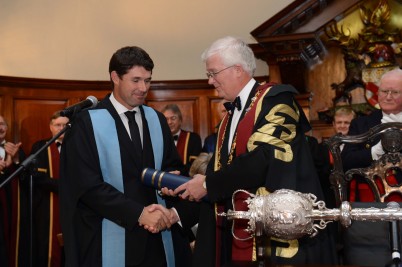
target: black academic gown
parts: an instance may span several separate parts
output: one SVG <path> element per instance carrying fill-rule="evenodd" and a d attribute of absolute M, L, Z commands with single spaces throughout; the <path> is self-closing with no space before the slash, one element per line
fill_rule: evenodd
<path fill-rule="evenodd" d="M 213 171 L 213 165 L 217 152 L 213 155 L 207 170 L 206 184 L 210 203 L 206 202 L 202 203 L 194 255 L 193 267 L 210 266 L 215 266 L 215 211 L 213 202 L 223 203 L 226 209 L 232 209 L 232 193 L 238 189 L 245 189 L 254 193 L 258 187 L 264 187 L 271 192 L 280 189 L 291 189 L 305 193 L 314 193 L 318 199 L 323 199 L 323 193 L 314 166 L 313 160 L 304 133 L 309 130 L 310 126 L 303 112 L 293 96 L 297 92 L 293 87 L 284 85 L 276 85 L 264 96 L 260 112 L 253 127 L 253 134 L 259 132 L 268 137 L 267 129 L 274 129 L 272 136 L 281 139 L 281 135 L 287 138 L 292 132 L 296 135 L 291 139 L 284 141 L 284 145 L 291 148 L 292 159 L 288 162 L 278 160 L 275 156 L 276 150 L 283 151 L 283 147 L 278 147 L 262 139 L 253 141 L 257 148 L 233 158 L 231 165 L 226 165 L 227 156 L 222 162 L 223 167 L 217 171 Z M 298 253 L 293 258 L 284 258 L 275 256 L 275 244 L 271 244 L 272 248 L 270 262 L 284 264 L 332 264 L 336 262 L 335 249 L 326 231 L 321 231 L 316 238 L 303 237 L 299 239 Z M 221 263 L 229 262 L 231 258 L 231 221 L 224 226 L 223 236 L 221 242 L 223 254 Z M 243 119 L 245 111 L 251 102 L 251 98 L 255 95 L 258 84 L 256 84 L 250 94 L 240 119 Z M 297 113 L 299 117 L 293 118 L 288 114 L 290 110 Z M 228 132 L 231 125 L 227 125 Z"/>
<path fill-rule="evenodd" d="M 142 110 L 142 117 L 144 134 L 143 147 L 143 165 L 135 156 L 133 149 L 133 144 L 118 114 L 111 103 L 108 96 L 98 104 L 97 109 L 107 109 L 116 122 L 109 127 L 116 127 L 119 140 L 124 188 L 124 194 L 103 181 L 91 122 L 88 111 L 81 112 L 72 122 L 72 128 L 65 136 L 62 149 L 60 191 L 62 227 L 65 245 L 66 261 L 66 266 L 101 266 L 102 262 L 101 248 L 102 238 L 101 224 L 104 217 L 125 228 L 126 238 L 126 266 L 163 266 L 165 262 L 165 256 L 161 238 L 161 234 L 152 234 L 140 227 L 138 221 L 144 207 L 156 202 L 155 189 L 145 186 L 141 182 L 141 172 L 144 167 L 154 167 L 154 161 L 147 121 Z M 164 152 L 162 166 L 162 170 L 178 169 L 181 165 L 169 128 L 163 115 L 158 112 L 158 116 L 162 127 L 164 142 Z M 176 223 L 172 228 L 172 235 L 175 248 L 176 266 L 188 266 L 190 258 L 189 243 L 181 228 Z M 183 228 L 192 227 L 198 219 L 198 204 L 185 202 L 176 199 L 176 203 L 166 202 L 169 207 L 174 205 L 179 214 Z"/>
<path fill-rule="evenodd" d="M 185 166 L 181 171 L 181 175 L 188 176 L 189 170 L 193 161 L 198 157 L 202 150 L 202 144 L 200 136 L 197 133 L 185 131 L 186 130 L 181 130 L 180 134 L 178 138 L 176 146 L 179 154 Z"/>

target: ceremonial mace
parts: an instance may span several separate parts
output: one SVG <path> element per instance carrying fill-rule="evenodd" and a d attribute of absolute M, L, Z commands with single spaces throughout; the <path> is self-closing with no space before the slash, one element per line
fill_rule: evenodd
<path fill-rule="evenodd" d="M 248 228 L 243 230 L 251 234 L 249 238 L 253 238 L 255 233 L 262 231 L 267 235 L 287 240 L 297 239 L 305 235 L 315 236 L 320 229 L 324 229 L 328 223 L 335 221 L 339 221 L 343 227 L 349 227 L 354 220 L 359 221 L 387 221 L 402 220 L 402 211 L 399 207 L 391 206 L 384 208 L 352 208 L 349 202 L 345 201 L 341 203 L 340 208 L 328 209 L 324 201 L 317 201 L 317 197 L 313 194 L 309 193 L 302 193 L 287 189 L 281 189 L 264 196 L 255 195 L 245 190 L 238 190 L 233 193 L 232 201 L 233 203 L 237 193 L 242 192 L 250 196 L 246 201 L 248 207 L 248 211 L 229 210 L 225 213 L 219 213 L 218 216 L 225 216 L 230 220 L 242 219 L 243 220 L 248 220 Z M 190 178 L 149 168 L 143 170 L 141 179 L 143 183 L 158 189 L 165 187 L 173 189 L 190 180 Z"/>

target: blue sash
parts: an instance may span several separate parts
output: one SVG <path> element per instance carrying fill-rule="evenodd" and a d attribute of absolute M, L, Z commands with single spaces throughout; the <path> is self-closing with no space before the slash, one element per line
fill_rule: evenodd
<path fill-rule="evenodd" d="M 89 110 L 93 126 L 95 139 L 97 146 L 102 173 L 104 181 L 110 184 L 120 191 L 124 193 L 123 179 L 120 154 L 120 149 L 116 128 L 110 126 L 115 124 L 114 119 L 106 109 Z M 104 219 L 102 223 L 102 258 L 103 266 L 125 266 L 125 229 L 109 220 Z M 155 168 L 160 169 L 163 156 L 163 138 L 158 116 L 153 109 L 144 106 L 145 115 L 149 126 L 154 154 Z M 163 231 L 162 235 L 168 267 L 175 267 L 174 259 L 173 244 L 170 231 Z M 164 204 L 164 200 L 157 195 L 159 204 Z M 117 148 L 112 150 L 107 149 L 111 147 Z"/>
<path fill-rule="evenodd" d="M 160 124 L 158 116 L 155 111 L 151 107 L 143 106 L 144 111 L 146 119 L 148 123 L 149 130 L 151 137 L 154 157 L 155 165 L 156 169 L 160 170 L 162 166 L 163 153 L 164 151 L 162 130 Z M 167 265 L 169 267 L 175 267 L 175 261 L 173 245 L 172 237 L 170 229 L 161 232 L 166 257 Z M 165 208 L 166 206 L 165 200 L 155 191 L 156 193 L 158 204 L 163 205 Z"/>

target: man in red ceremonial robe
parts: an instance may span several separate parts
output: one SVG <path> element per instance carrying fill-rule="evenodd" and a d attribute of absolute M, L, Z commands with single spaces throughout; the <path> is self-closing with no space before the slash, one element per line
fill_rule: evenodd
<path fill-rule="evenodd" d="M 34 188 L 33 197 L 33 250 L 33 262 L 34 266 L 62 266 L 63 258 L 62 247 L 60 243 L 61 239 L 61 228 L 59 218 L 59 199 L 58 195 L 59 189 L 59 173 L 60 153 L 61 145 L 64 137 L 63 133 L 58 139 L 38 155 L 36 159 L 36 165 L 34 166 L 37 170 L 33 179 Z M 61 116 L 58 111 L 52 115 L 49 126 L 53 137 L 61 131 L 70 120 L 66 117 Z M 37 141 L 32 147 L 31 154 L 35 153 L 47 143 L 49 139 Z"/>
<path fill-rule="evenodd" d="M 185 166 L 183 170 L 181 170 L 181 174 L 187 176 L 192 163 L 198 156 L 201 152 L 202 148 L 201 139 L 197 133 L 193 132 L 187 131 L 181 128 L 182 126 L 183 117 L 180 108 L 175 104 L 169 104 L 163 108 L 162 112 L 166 118 L 174 140 L 177 150 L 184 165 Z"/>
<path fill-rule="evenodd" d="M 193 266 L 222 266 L 232 261 L 251 261 L 256 259 L 254 240 L 240 241 L 232 237 L 232 223 L 216 214 L 232 208 L 232 193 L 239 189 L 245 189 L 252 193 L 266 193 L 281 189 L 291 189 L 305 193 L 312 193 L 322 200 L 323 194 L 314 166 L 311 154 L 304 133 L 310 129 L 310 125 L 301 108 L 293 96 L 298 92 L 290 85 L 259 84 L 253 78 L 256 65 L 254 54 L 247 44 L 238 38 L 226 37 L 216 41 L 203 53 L 202 58 L 206 65 L 208 83 L 215 87 L 219 96 L 229 102 L 224 104 L 228 109 L 228 113 L 220 123 L 215 153 L 209 164 L 206 175 L 197 174 L 188 182 L 178 187 L 174 192 L 163 189 L 163 193 L 174 194 L 182 192 L 180 197 L 198 201 L 207 195 L 209 201 L 201 201 L 201 211 L 195 246 Z M 327 233 L 324 229 L 314 238 L 305 237 L 295 240 L 271 239 L 268 253 L 271 263 L 288 264 L 332 264 L 336 262 L 335 250 Z M 234 230 L 237 236 L 244 238 L 249 236 L 244 230 L 248 223 L 242 224 L 237 221 Z M 244 203 L 240 195 L 235 204 L 238 211 Z"/>

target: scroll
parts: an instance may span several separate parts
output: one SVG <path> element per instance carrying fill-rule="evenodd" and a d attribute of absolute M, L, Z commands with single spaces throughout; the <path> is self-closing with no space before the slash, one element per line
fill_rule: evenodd
<path fill-rule="evenodd" d="M 159 190 L 164 187 L 166 187 L 170 189 L 175 189 L 182 184 L 183 184 L 191 179 L 190 178 L 185 176 L 178 175 L 162 171 L 157 170 L 150 168 L 145 168 L 142 172 L 141 179 L 143 183 L 147 185 L 155 188 Z"/>

